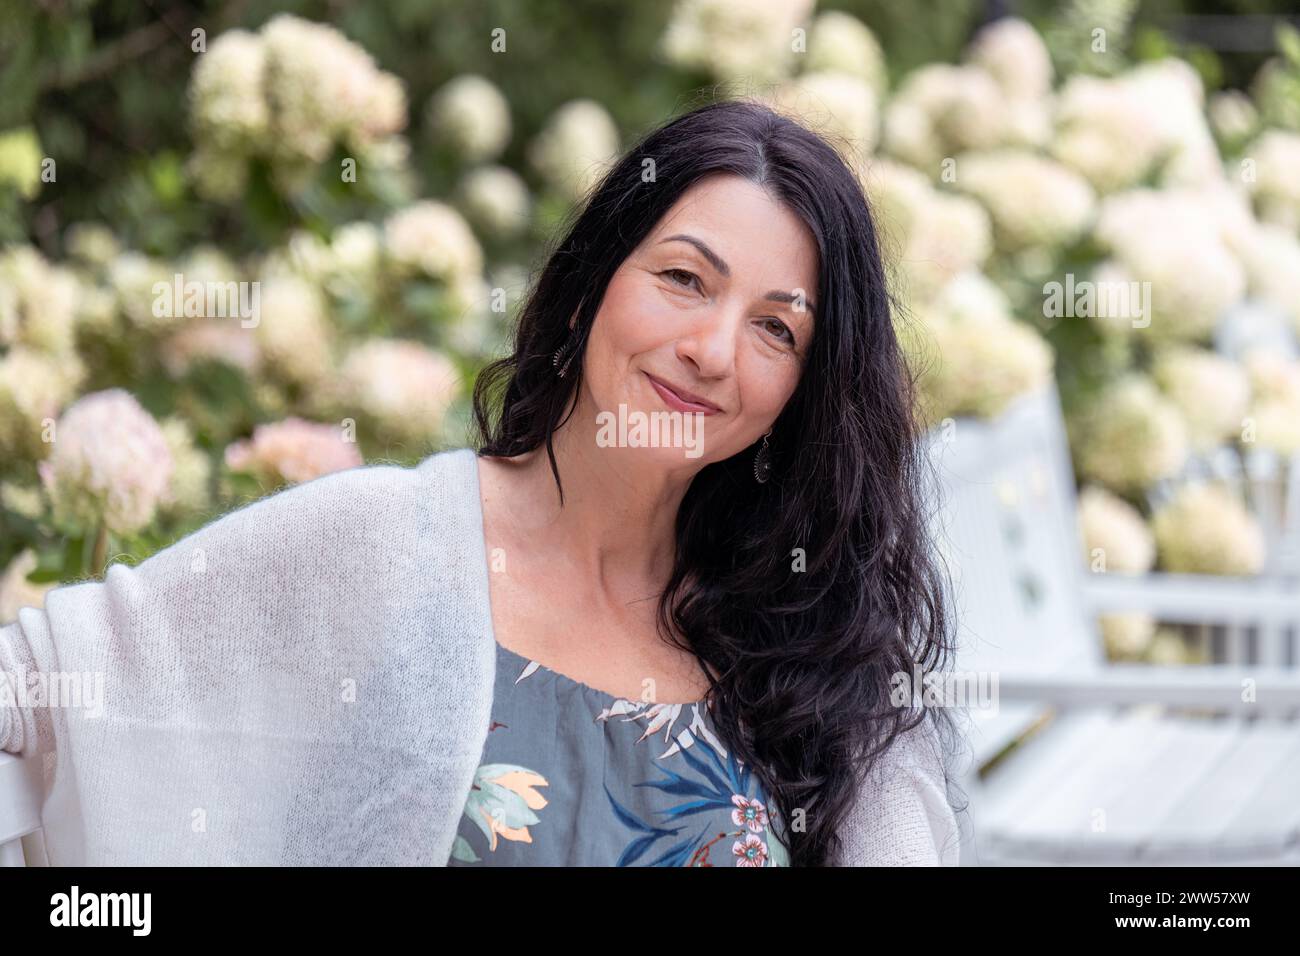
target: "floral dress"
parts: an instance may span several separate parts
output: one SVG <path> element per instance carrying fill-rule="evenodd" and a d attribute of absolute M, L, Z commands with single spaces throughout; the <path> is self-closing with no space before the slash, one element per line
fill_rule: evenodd
<path fill-rule="evenodd" d="M 498 645 L 495 693 L 484 752 L 461 817 L 448 866 L 788 866 L 788 853 L 773 831 L 775 814 L 755 774 L 719 741 L 706 703 L 656 704 L 619 698 L 591 688 Z"/>

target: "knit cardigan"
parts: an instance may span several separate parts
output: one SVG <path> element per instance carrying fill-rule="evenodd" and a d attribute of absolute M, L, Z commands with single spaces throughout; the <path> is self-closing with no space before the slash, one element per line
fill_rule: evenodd
<path fill-rule="evenodd" d="M 41 817 L 46 856 L 51 865 L 445 865 L 485 742 L 493 697 L 496 660 L 476 453 L 468 447 L 433 453 L 414 466 L 366 465 L 323 476 L 241 506 L 136 565 L 111 564 L 102 581 L 64 585 L 46 593 L 43 609 L 22 608 L 16 621 L 0 629 L 0 707 L 0 749 L 40 762 L 44 788 Z M 947 801 L 938 739 L 930 719 L 897 739 L 862 783 L 843 833 L 844 851 L 836 865 L 951 865 L 957 863 L 957 823 Z M 57 694 L 19 696 L 43 678 L 50 689 L 79 675 L 85 687 L 102 674 L 103 699 L 98 709 Z"/>

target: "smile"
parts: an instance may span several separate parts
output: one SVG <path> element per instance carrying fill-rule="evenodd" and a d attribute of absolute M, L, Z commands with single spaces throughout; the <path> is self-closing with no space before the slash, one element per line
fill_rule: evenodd
<path fill-rule="evenodd" d="M 720 411 L 718 407 L 704 401 L 695 399 L 687 400 L 680 395 L 665 383 L 646 372 L 646 376 L 656 391 L 667 405 L 674 410 L 682 412 L 697 413 L 708 415 L 716 414 Z"/>

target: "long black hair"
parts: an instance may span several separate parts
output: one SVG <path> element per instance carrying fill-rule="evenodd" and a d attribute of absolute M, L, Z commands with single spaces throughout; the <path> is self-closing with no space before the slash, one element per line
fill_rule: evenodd
<path fill-rule="evenodd" d="M 513 354 L 487 365 L 475 383 L 473 402 L 482 455 L 513 457 L 545 445 L 562 501 L 563 490 L 550 437 L 581 381 L 584 344 L 609 282 L 619 266 L 690 186 L 711 173 L 733 173 L 763 188 L 798 215 L 812 233 L 820 256 L 815 328 L 805 368 L 770 437 L 771 480 L 759 485 L 752 472 L 756 447 L 705 467 L 693 478 L 677 514 L 675 567 L 659 602 L 657 622 L 663 638 L 678 648 L 673 629 L 685 637 L 708 677 L 717 731 L 760 778 L 782 821 L 803 821 L 782 835 L 793 866 L 828 865 L 839 860 L 843 826 L 865 776 L 897 737 L 933 715 L 955 740 L 954 725 L 943 708 L 910 709 L 891 702 L 892 675 L 941 671 L 951 655 L 943 582 L 928 533 L 922 436 L 913 383 L 895 335 L 892 304 L 870 211 L 860 180 L 834 147 L 801 124 L 755 100 L 737 99 L 705 104 L 646 134 L 612 166 L 573 213 L 538 274 L 518 318 Z M 568 341 L 569 374 L 557 377 L 552 355 Z M 646 159 L 653 160 L 654 177 L 642 177 Z M 487 410 L 500 402 L 495 422 Z"/>

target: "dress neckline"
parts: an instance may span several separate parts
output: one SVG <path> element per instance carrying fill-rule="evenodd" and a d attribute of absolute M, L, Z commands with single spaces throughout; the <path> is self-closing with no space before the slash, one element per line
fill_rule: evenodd
<path fill-rule="evenodd" d="M 597 689 L 512 650 L 494 639 L 498 652 L 517 661 L 534 667 L 533 673 L 544 673 L 563 686 L 571 687 L 596 696 L 607 702 L 625 702 L 640 706 L 659 707 L 693 707 L 702 708 L 705 713 L 709 712 L 707 698 L 678 703 L 666 703 L 642 701 L 624 697 Z M 519 675 L 515 675 L 511 683 L 517 683 Z"/>
<path fill-rule="evenodd" d="M 546 671 L 556 679 L 587 691 L 609 701 L 627 701 L 633 703 L 639 702 L 600 690 L 515 652 L 501 644 L 496 634 L 491 605 L 490 565 L 486 537 L 486 523 L 480 472 L 479 453 L 472 447 L 467 446 L 460 449 L 467 459 L 473 487 L 472 503 L 476 509 L 478 518 L 478 559 L 484 575 L 483 580 L 487 630 L 495 647 L 527 663 L 537 665 L 537 669 Z M 687 702 L 650 705 L 675 707 L 702 706 L 708 713 L 707 697 Z"/>

